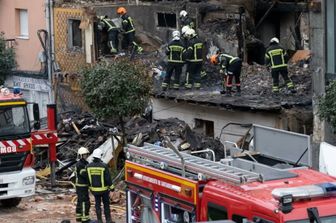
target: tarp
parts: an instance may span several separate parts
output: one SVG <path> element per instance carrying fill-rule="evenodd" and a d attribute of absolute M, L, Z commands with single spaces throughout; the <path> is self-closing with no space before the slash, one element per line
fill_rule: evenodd
<path fill-rule="evenodd" d="M 335 160 L 336 156 L 336 146 L 331 145 L 325 142 L 322 142 L 320 145 L 319 167 L 319 171 L 323 173 L 325 173 L 334 177 L 336 177 L 336 164 Z"/>
<path fill-rule="evenodd" d="M 113 152 L 118 146 L 118 141 L 114 138 L 116 137 L 112 137 L 113 139 L 113 143 L 112 145 L 112 140 L 110 136 L 102 145 L 97 148 L 101 149 L 103 152 L 102 160 L 104 163 L 108 163 L 112 160 L 113 156 Z M 91 163 L 93 159 L 92 154 L 87 159 L 89 163 Z"/>

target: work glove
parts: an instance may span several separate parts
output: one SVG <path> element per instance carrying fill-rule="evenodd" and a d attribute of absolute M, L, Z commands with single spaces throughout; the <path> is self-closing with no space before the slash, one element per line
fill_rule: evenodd
<path fill-rule="evenodd" d="M 112 184 L 109 189 L 109 191 L 114 192 L 115 190 L 115 186 Z"/>

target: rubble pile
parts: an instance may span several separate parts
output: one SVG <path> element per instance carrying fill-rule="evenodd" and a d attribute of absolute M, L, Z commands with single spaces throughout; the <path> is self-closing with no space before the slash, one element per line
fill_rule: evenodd
<path fill-rule="evenodd" d="M 188 151 L 195 151 L 202 150 L 208 148 L 214 151 L 217 159 L 219 159 L 223 157 L 224 148 L 220 141 L 211 137 L 207 137 L 203 135 L 192 130 L 189 125 L 182 121 L 176 118 L 172 118 L 155 121 L 151 123 L 147 122 L 147 120 L 140 118 L 134 118 L 127 123 L 125 127 L 126 129 L 128 141 L 131 142 L 141 132 L 142 138 L 138 142 L 139 146 L 146 142 L 158 145 L 164 145 L 164 137 L 167 135 L 172 142 L 179 150 Z"/>
<path fill-rule="evenodd" d="M 195 151 L 208 148 L 214 150 L 217 158 L 223 157 L 223 146 L 218 139 L 214 139 L 203 135 L 192 130 L 188 124 L 176 118 L 165 119 L 151 122 L 141 117 L 135 117 L 125 122 L 125 127 L 128 143 L 132 142 L 140 146 L 142 146 L 144 142 L 146 142 L 158 145 L 163 145 L 164 137 L 168 136 L 174 145 L 181 150 Z M 87 147 L 91 152 L 105 142 L 111 133 L 117 133 L 120 126 L 114 124 L 100 123 L 91 114 L 86 113 L 82 114 L 72 114 L 70 119 L 69 114 L 65 115 L 59 124 L 59 135 L 62 144 L 58 146 L 58 152 L 57 156 L 60 161 L 66 162 L 70 160 L 75 160 L 77 156 L 77 150 L 82 146 Z M 111 126 L 117 126 L 114 128 Z"/>
<path fill-rule="evenodd" d="M 60 138 L 62 143 L 58 148 L 58 159 L 63 160 L 76 159 L 77 155 L 77 150 L 82 146 L 88 148 L 90 152 L 97 148 L 104 143 L 111 133 L 116 130 L 108 127 L 99 122 L 94 116 L 88 113 L 79 114 L 75 113 L 67 113 L 62 115 L 58 127 L 58 135 Z"/>
<path fill-rule="evenodd" d="M 244 63 L 242 67 L 241 77 L 242 95 L 243 96 L 260 97 L 258 96 L 268 97 L 272 97 L 271 87 L 272 89 L 272 81 L 271 72 L 264 65 L 260 65 L 255 63 L 251 65 Z M 298 96 L 306 98 L 310 98 L 311 94 L 312 78 L 313 72 L 310 68 L 306 67 L 302 67 L 297 64 L 290 64 L 289 67 L 289 75 L 295 85 L 296 93 L 288 95 L 288 93 L 284 82 L 281 76 L 279 78 L 281 90 L 281 93 L 286 95 L 288 100 L 297 100 Z M 219 73 L 219 67 L 206 62 L 204 65 L 204 69 L 208 75 L 203 78 L 202 79 L 201 83 L 203 91 L 209 91 L 210 93 L 214 90 L 221 90 L 223 82 L 223 75 Z M 164 78 L 164 74 L 163 76 L 154 80 L 154 94 L 161 94 L 161 82 Z M 184 94 L 186 91 L 169 91 L 165 94 L 172 95 L 177 95 Z M 183 80 L 184 74 L 181 77 L 181 84 L 183 84 Z"/>
<path fill-rule="evenodd" d="M 257 64 L 249 65 L 245 64 L 242 68 L 242 72 L 241 77 L 242 84 L 243 94 L 252 95 L 268 95 L 272 94 L 271 89 L 272 83 L 272 79 L 270 71 L 264 66 Z M 293 64 L 289 66 L 289 75 L 296 87 L 297 92 L 294 96 L 309 96 L 311 93 L 311 88 L 312 82 L 311 78 L 313 71 L 308 68 L 304 68 L 297 65 Z M 280 86 L 284 87 L 283 90 L 285 90 L 285 85 L 281 76 L 279 78 L 280 82 Z"/>

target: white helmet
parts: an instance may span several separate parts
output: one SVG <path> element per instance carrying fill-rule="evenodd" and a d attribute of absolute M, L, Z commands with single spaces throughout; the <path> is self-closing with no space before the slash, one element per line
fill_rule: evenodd
<path fill-rule="evenodd" d="M 177 30 L 173 31 L 172 34 L 173 40 L 180 40 L 180 32 Z"/>
<path fill-rule="evenodd" d="M 270 41 L 270 43 L 275 43 L 279 44 L 279 39 L 275 37 L 273 37 Z"/>
<path fill-rule="evenodd" d="M 80 155 L 89 154 L 89 150 L 85 147 L 80 147 L 78 150 L 78 155 Z"/>
<path fill-rule="evenodd" d="M 186 33 L 189 28 L 190 30 L 190 27 L 188 26 L 183 26 L 181 30 L 181 34 L 183 37 Z"/>
<path fill-rule="evenodd" d="M 183 10 L 181 11 L 180 12 L 180 17 L 184 17 L 187 16 L 188 12 L 187 14 L 187 11 Z"/>
<path fill-rule="evenodd" d="M 98 148 L 94 150 L 92 154 L 93 158 L 96 158 L 101 159 L 103 154 L 103 151 L 100 149 Z"/>
<path fill-rule="evenodd" d="M 197 36 L 196 35 L 196 34 L 195 30 L 190 28 L 190 29 L 187 30 L 185 34 L 186 36 L 190 38 L 191 37 Z"/>

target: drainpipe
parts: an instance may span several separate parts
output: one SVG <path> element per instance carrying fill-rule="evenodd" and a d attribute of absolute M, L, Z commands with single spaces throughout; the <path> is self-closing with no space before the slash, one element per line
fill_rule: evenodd
<path fill-rule="evenodd" d="M 54 50 L 53 41 L 53 0 L 45 0 L 46 14 L 46 29 L 48 33 L 47 47 L 48 51 L 47 54 L 48 78 L 50 85 L 49 91 L 50 103 L 55 103 L 55 100 L 53 88 L 53 78 L 52 80 L 53 74 L 53 48 Z"/>

